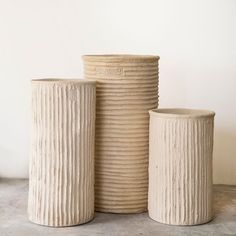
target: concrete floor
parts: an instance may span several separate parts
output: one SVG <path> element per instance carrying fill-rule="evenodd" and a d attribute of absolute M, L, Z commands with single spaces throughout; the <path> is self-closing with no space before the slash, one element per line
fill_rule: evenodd
<path fill-rule="evenodd" d="M 28 221 L 27 216 L 27 204 L 28 180 L 18 180 L 0 179 L 0 236 L 72 236 L 103 235 L 115 236 L 118 235 L 124 236 L 141 235 L 180 236 L 178 235 L 185 236 L 189 235 L 193 236 L 210 235 L 218 236 L 229 235 L 236 235 L 236 186 L 214 186 L 214 204 L 215 218 L 210 223 L 197 226 L 185 226 L 181 227 L 175 226 L 170 226 L 158 223 L 148 218 L 147 213 L 139 214 L 122 215 L 118 214 L 108 214 L 96 213 L 94 220 L 89 223 L 80 226 L 63 228 L 53 228 L 36 225 Z"/>

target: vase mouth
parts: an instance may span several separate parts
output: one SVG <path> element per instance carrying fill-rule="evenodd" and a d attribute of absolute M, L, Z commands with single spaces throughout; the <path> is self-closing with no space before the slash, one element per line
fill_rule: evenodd
<path fill-rule="evenodd" d="M 56 83 L 73 84 L 96 84 L 96 81 L 95 80 L 79 79 L 71 79 L 55 78 L 45 78 L 41 79 L 32 79 L 31 82 L 34 83 Z"/>
<path fill-rule="evenodd" d="M 173 117 L 174 118 L 191 118 L 208 117 L 215 116 L 215 112 L 214 111 L 198 109 L 180 108 L 162 108 L 158 109 L 150 110 L 149 113 L 150 115 L 154 115 L 160 117 L 165 117 L 169 118 Z"/>
<path fill-rule="evenodd" d="M 92 55 L 93 54 L 89 55 L 83 55 L 82 58 L 85 61 L 101 61 L 105 62 L 112 61 L 139 61 L 143 62 L 148 61 L 157 61 L 161 58 L 159 56 L 155 55 L 146 55 L 128 54 L 96 54 Z"/>

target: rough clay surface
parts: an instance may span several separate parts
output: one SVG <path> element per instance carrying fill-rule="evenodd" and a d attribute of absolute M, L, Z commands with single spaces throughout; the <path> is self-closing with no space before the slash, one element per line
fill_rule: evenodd
<path fill-rule="evenodd" d="M 176 225 L 188 225 L 201 224 L 212 220 L 212 157 L 213 137 L 214 115 L 198 117 L 192 116 L 187 118 L 184 114 L 178 115 L 173 115 L 169 114 L 166 118 L 162 113 L 150 112 L 150 148 L 149 171 L 149 195 L 148 204 L 149 214 L 151 218 L 159 222 Z"/>
<path fill-rule="evenodd" d="M 95 127 L 95 104 L 96 98 L 95 83 L 87 82 L 65 82 L 61 81 L 36 81 L 32 82 L 32 117 L 31 154 L 30 159 L 28 212 L 30 220 L 36 223 L 49 226 L 67 226 L 85 223 L 93 218 L 94 212 L 94 149 Z"/>
<path fill-rule="evenodd" d="M 164 236 L 236 236 L 236 186 L 213 186 L 213 204 L 214 216 L 213 220 L 206 224 L 186 227 L 187 226 L 171 226 L 159 223 L 150 219 L 146 213 L 138 214 L 113 214 L 95 213 L 95 216 L 93 220 L 86 224 L 73 227 L 58 228 L 46 227 L 34 224 L 29 221 L 27 215 L 27 206 L 28 180 L 14 180 L 0 179 L 0 235 L 3 236 L 83 236 L 153 236 L 157 235 Z"/>
<path fill-rule="evenodd" d="M 96 135 L 95 174 L 95 209 L 102 212 L 123 213 L 133 213 L 142 212 L 147 209 L 148 173 L 148 148 L 149 110 L 157 107 L 158 103 L 158 57 L 148 56 L 111 55 L 109 56 L 84 56 L 84 70 L 85 78 L 97 81 Z"/>

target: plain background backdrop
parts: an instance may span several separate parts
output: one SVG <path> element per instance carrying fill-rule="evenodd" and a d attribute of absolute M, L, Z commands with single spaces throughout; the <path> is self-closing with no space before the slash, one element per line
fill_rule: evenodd
<path fill-rule="evenodd" d="M 214 172 L 214 183 L 231 184 L 236 184 L 236 0 L 141 0 L 34 0 L 0 0 L 0 137 L 0 177 L 19 177 L 24 178 L 28 176 L 30 104 L 30 78 L 54 77 L 59 78 L 81 78 L 83 74 L 81 54 L 110 53 L 156 54 L 160 56 L 160 107 L 187 107 L 208 109 L 216 111 L 215 123 Z"/>

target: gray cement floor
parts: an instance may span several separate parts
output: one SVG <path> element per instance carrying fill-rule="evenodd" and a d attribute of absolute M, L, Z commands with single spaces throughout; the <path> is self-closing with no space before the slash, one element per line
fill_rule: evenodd
<path fill-rule="evenodd" d="M 63 228 L 53 228 L 36 225 L 28 221 L 27 216 L 27 204 L 28 180 L 18 180 L 0 179 L 0 236 L 74 236 L 101 235 L 114 236 L 119 235 L 123 236 L 144 235 L 177 236 L 181 235 L 185 236 L 189 235 L 193 236 L 210 235 L 218 236 L 219 235 L 236 235 L 236 186 L 214 186 L 214 205 L 215 217 L 210 223 L 197 226 L 186 226 L 182 227 L 176 226 L 170 226 L 158 223 L 148 218 L 147 213 L 139 214 L 119 215 L 121 214 L 110 214 L 96 213 L 94 220 L 89 223 L 79 226 Z"/>

